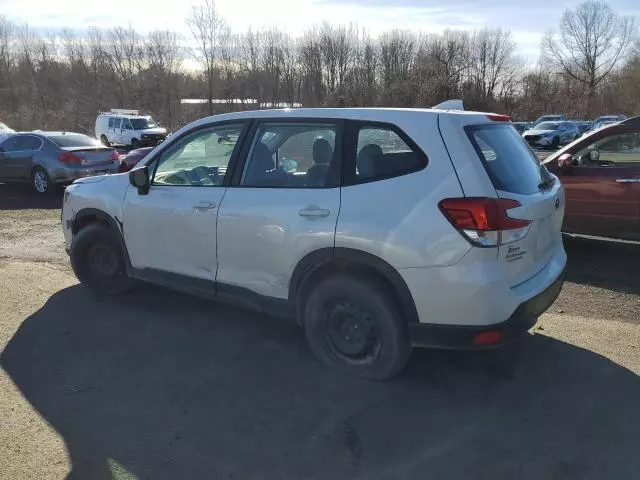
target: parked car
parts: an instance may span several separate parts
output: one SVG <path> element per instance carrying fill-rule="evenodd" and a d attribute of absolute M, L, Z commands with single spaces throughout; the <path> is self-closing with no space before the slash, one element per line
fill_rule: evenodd
<path fill-rule="evenodd" d="M 512 122 L 512 125 L 520 135 L 524 133 L 524 131 L 528 130 L 530 125 L 529 122 Z"/>
<path fill-rule="evenodd" d="M 573 121 L 577 126 L 580 134 L 583 134 L 587 132 L 592 129 L 593 123 L 594 122 L 588 121 L 584 121 L 580 120 L 578 121 Z"/>
<path fill-rule="evenodd" d="M 523 137 L 532 147 L 557 149 L 561 145 L 569 143 L 580 137 L 579 129 L 574 122 L 564 121 L 558 122 L 545 122 L 537 124 L 530 130 L 524 132 Z"/>
<path fill-rule="evenodd" d="M 129 152 L 121 159 L 120 172 L 126 172 L 130 170 L 142 160 L 148 153 L 154 149 L 154 147 L 144 147 L 138 149 L 132 150 Z"/>
<path fill-rule="evenodd" d="M 120 162 L 117 152 L 111 148 L 105 147 L 94 139 L 82 134 L 69 132 L 48 132 L 39 131 L 12 134 L 0 140 L 0 182 L 30 182 L 36 192 L 42 194 L 47 193 L 55 184 L 68 184 L 79 178 L 101 174 L 118 172 Z"/>
<path fill-rule="evenodd" d="M 95 125 L 95 135 L 106 147 L 115 144 L 129 146 L 134 149 L 146 146 L 154 146 L 163 141 L 167 137 L 167 132 L 165 128 L 159 126 L 150 116 L 144 115 L 140 115 L 138 110 L 113 109 L 107 113 L 102 113 L 97 117 Z"/>
<path fill-rule="evenodd" d="M 559 177 L 566 191 L 567 203 L 563 229 L 569 233 L 593 235 L 635 240 L 640 240 L 640 117 L 634 117 L 589 133 L 580 139 L 548 157 L 543 164 Z"/>
<path fill-rule="evenodd" d="M 616 118 L 610 118 L 612 117 L 605 118 L 601 117 L 601 118 L 594 121 L 591 127 L 591 130 L 596 130 L 608 125 L 614 124 L 619 122 L 624 119 Z"/>
<path fill-rule="evenodd" d="M 77 181 L 67 188 L 62 213 L 64 235 L 73 269 L 82 283 L 101 292 L 118 293 L 131 288 L 131 279 L 139 279 L 289 317 L 303 327 L 312 350 L 324 363 L 358 376 L 375 379 L 389 378 L 402 369 L 413 346 L 480 348 L 499 345 L 529 329 L 559 294 L 566 261 L 560 231 L 565 204 L 561 183 L 546 170 L 503 115 L 433 110 L 339 108 L 247 111 L 209 117 L 187 125 L 148 155 L 131 172 Z"/>
<path fill-rule="evenodd" d="M 616 122 L 621 121 L 627 119 L 627 116 L 623 115 L 605 115 L 597 118 L 592 122 L 595 124 L 601 122 L 607 121 Z"/>
<path fill-rule="evenodd" d="M 545 115 L 541 116 L 536 120 L 532 123 L 534 127 L 540 123 L 545 122 L 553 122 L 566 121 L 567 119 L 565 115 L 551 114 L 553 115 Z"/>

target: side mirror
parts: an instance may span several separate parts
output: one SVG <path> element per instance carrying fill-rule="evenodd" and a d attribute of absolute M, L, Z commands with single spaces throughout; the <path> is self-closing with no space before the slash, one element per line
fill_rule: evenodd
<path fill-rule="evenodd" d="M 560 155 L 557 162 L 558 162 L 558 167 L 560 172 L 566 172 L 571 168 L 572 164 L 572 157 L 570 154 L 566 153 L 561 155 Z"/>
<path fill-rule="evenodd" d="M 595 163 L 599 161 L 599 151 L 594 149 L 589 152 L 589 157 L 590 161 Z"/>
<path fill-rule="evenodd" d="M 134 169 L 129 172 L 129 181 L 131 185 L 137 188 L 140 195 L 146 195 L 149 191 L 150 180 L 148 167 L 146 165 Z"/>

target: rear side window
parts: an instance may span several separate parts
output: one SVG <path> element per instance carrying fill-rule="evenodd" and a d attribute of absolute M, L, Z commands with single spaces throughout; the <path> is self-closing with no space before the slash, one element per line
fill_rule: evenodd
<path fill-rule="evenodd" d="M 416 171 L 425 167 L 427 163 L 427 157 L 410 142 L 408 138 L 391 126 L 361 125 L 357 133 L 357 140 L 355 174 L 355 183 L 393 177 Z"/>
<path fill-rule="evenodd" d="M 69 133 L 65 134 L 53 135 L 48 136 L 49 140 L 53 141 L 57 146 L 62 147 L 67 147 L 102 146 L 98 141 L 92 138 L 82 134 Z"/>
<path fill-rule="evenodd" d="M 518 194 L 531 194 L 539 191 L 541 185 L 548 180 L 548 174 L 545 167 L 541 165 L 537 158 L 520 135 L 509 125 L 489 125 L 466 127 L 467 134 L 494 185 L 497 190 Z"/>
<path fill-rule="evenodd" d="M 114 128 L 114 123 L 115 119 L 113 118 L 109 118 L 108 123 L 108 128 Z"/>

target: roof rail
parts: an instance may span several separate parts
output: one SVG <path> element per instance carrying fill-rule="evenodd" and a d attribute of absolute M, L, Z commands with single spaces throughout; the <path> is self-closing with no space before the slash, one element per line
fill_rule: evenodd
<path fill-rule="evenodd" d="M 463 100 L 459 99 L 452 99 L 443 102 L 431 108 L 433 109 L 438 110 L 457 110 L 464 111 Z"/>

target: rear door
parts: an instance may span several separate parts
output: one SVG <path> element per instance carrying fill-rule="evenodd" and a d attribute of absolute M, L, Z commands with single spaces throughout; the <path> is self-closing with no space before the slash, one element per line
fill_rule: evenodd
<path fill-rule="evenodd" d="M 635 239 L 640 238 L 640 132 L 615 130 L 588 143 L 572 154 L 572 167 L 559 175 L 565 187 L 567 198 L 567 210 L 565 220 L 565 230 L 569 232 L 611 237 Z"/>
<path fill-rule="evenodd" d="M 336 224 L 340 207 L 340 171 L 343 122 L 330 119 L 265 119 L 255 123 L 233 179 L 220 208 L 218 219 L 218 264 L 217 281 L 218 295 L 246 299 L 246 292 L 268 297 L 284 299 L 288 298 L 290 278 L 299 260 L 312 251 L 333 248 Z"/>
<path fill-rule="evenodd" d="M 32 166 L 33 166 L 33 157 L 37 154 L 43 143 L 41 139 L 33 135 L 17 135 L 12 137 L 2 144 L 4 151 L 0 156 L 0 177 L 10 181 L 17 180 L 24 180 L 29 179 Z"/>
<path fill-rule="evenodd" d="M 112 120 L 114 120 L 112 129 L 110 129 L 111 138 L 109 138 L 110 142 L 120 144 L 122 143 L 121 127 L 122 125 L 122 118 L 117 117 Z"/>

